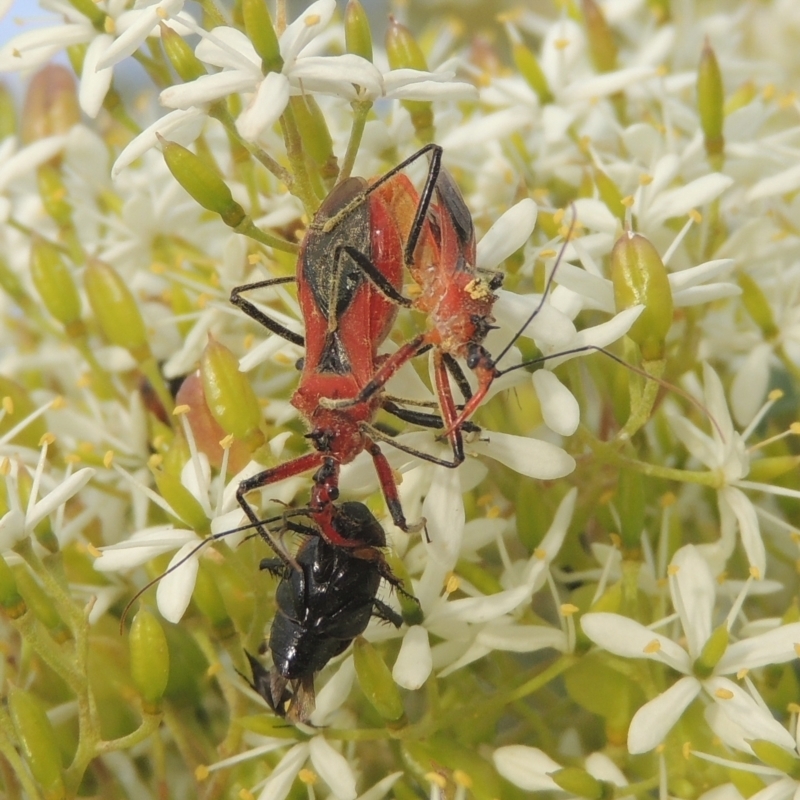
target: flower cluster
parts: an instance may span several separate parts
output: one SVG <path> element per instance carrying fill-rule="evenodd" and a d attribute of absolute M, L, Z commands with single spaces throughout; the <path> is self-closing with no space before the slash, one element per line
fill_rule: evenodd
<path fill-rule="evenodd" d="M 657 789 L 660 796 L 788 797 L 797 792 L 800 511 L 798 292 L 800 269 L 797 62 L 800 10 L 793 0 L 695 6 L 670 0 L 594 0 L 510 5 L 496 18 L 465 4 L 387 20 L 369 17 L 358 1 L 315 0 L 292 17 L 285 1 L 39 0 L 48 17 L 0 44 L 0 209 L 0 601 L 6 702 L 0 710 L 0 747 L 9 797 L 290 796 L 499 798 L 546 790 L 595 800 Z M 389 547 L 367 543 L 355 553 L 385 579 L 364 605 L 339 611 L 335 578 L 295 582 L 308 541 L 337 532 L 336 511 L 354 499 Z M 308 611 L 316 585 L 331 589 L 312 636 L 337 640 L 310 677 L 256 670 L 277 613 Z M 311 406 L 296 389 L 318 386 L 322 350 L 341 376 L 383 371 L 365 402 L 320 390 Z M 330 441 L 351 423 L 359 437 L 325 484 Z M 338 308 L 369 290 L 362 317 Z M 342 429 L 317 427 L 318 414 L 343 420 Z M 454 343 L 455 318 L 474 332 Z M 358 336 L 378 351 L 348 351 Z"/>

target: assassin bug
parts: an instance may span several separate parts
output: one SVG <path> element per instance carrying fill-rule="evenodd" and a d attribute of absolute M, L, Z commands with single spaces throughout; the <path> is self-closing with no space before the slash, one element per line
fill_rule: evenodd
<path fill-rule="evenodd" d="M 263 559 L 260 566 L 280 580 L 275 594 L 277 609 L 268 638 L 274 667 L 267 669 L 251 654 L 246 652 L 253 676 L 252 688 L 263 697 L 276 713 L 306 723 L 315 707 L 314 677 L 331 659 L 345 651 L 353 639 L 364 632 L 372 616 L 400 627 L 403 621 L 401 616 L 376 596 L 382 580 L 403 592 L 401 581 L 391 572 L 380 549 L 386 545 L 385 532 L 368 508 L 360 502 L 346 502 L 334 507 L 332 521 L 339 535 L 350 543 L 350 547 L 330 545 L 319 529 L 286 518 L 283 529 L 299 533 L 305 537 L 292 560 L 275 547 L 278 558 Z"/>
<path fill-rule="evenodd" d="M 459 463 L 442 460 L 399 444 L 372 424 L 381 406 L 407 421 L 434 427 L 447 425 L 434 415 L 402 408 L 381 394 L 388 376 L 375 383 L 386 357 L 376 354 L 397 315 L 408 238 L 417 239 L 424 224 L 429 202 L 416 202 L 416 192 L 400 171 L 429 150 L 438 165 L 442 148 L 430 144 L 369 185 L 363 178 L 350 178 L 335 186 L 317 212 L 301 246 L 295 278 L 281 278 L 235 287 L 230 301 L 271 331 L 306 349 L 300 381 L 291 401 L 309 422 L 311 430 L 307 435 L 316 450 L 249 478 L 241 482 L 236 497 L 251 522 L 257 523 L 257 515 L 244 498 L 250 491 L 315 468 L 310 506 L 326 539 L 346 548 L 353 543 L 338 534 L 330 518 L 332 504 L 338 497 L 339 468 L 366 450 L 372 457 L 391 516 L 396 525 L 407 532 L 422 529 L 424 521 L 409 526 L 403 514 L 391 468 L 377 441 L 386 441 L 407 452 L 447 466 Z M 286 329 L 242 296 L 243 292 L 287 282 L 297 280 L 299 301 L 305 325 L 305 337 Z M 422 196 L 430 198 L 438 171 L 430 170 Z M 415 203 L 416 209 L 408 234 L 403 228 Z"/>

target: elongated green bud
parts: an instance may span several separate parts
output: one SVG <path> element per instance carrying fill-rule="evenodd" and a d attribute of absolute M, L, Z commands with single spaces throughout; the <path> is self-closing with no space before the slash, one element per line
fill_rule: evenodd
<path fill-rule="evenodd" d="M 38 584 L 24 564 L 19 564 L 12 567 L 12 571 L 18 591 L 24 600 L 28 608 L 57 641 L 67 641 L 70 637 L 69 631 L 60 616 L 53 601 Z"/>
<path fill-rule="evenodd" d="M 788 751 L 782 747 L 769 741 L 756 739 L 747 741 L 755 754 L 764 764 L 776 768 L 786 775 L 796 780 L 800 779 L 800 760 L 795 754 Z"/>
<path fill-rule="evenodd" d="M 707 39 L 702 51 L 698 69 L 697 88 L 697 101 L 701 125 L 704 135 L 706 152 L 711 160 L 720 159 L 724 150 L 723 124 L 724 120 L 724 90 L 721 73 L 714 51 Z M 711 164 L 718 168 L 722 164 Z"/>
<path fill-rule="evenodd" d="M 654 246 L 641 234 L 624 233 L 616 243 L 611 254 L 611 277 L 614 288 L 616 308 L 618 312 L 639 304 L 644 305 L 644 309 L 629 331 L 628 336 L 638 344 L 645 360 L 656 360 L 664 357 L 665 339 L 672 323 L 673 311 L 672 295 L 667 272 Z"/>
<path fill-rule="evenodd" d="M 16 107 L 13 94 L 9 90 L 7 86 L 4 82 L 0 82 L 0 141 L 16 133 L 17 127 L 17 120 Z"/>
<path fill-rule="evenodd" d="M 165 23 L 160 23 L 161 42 L 168 59 L 182 80 L 186 82 L 192 81 L 206 74 L 206 70 L 201 61 L 197 58 L 192 49 L 183 37 Z"/>
<path fill-rule="evenodd" d="M 648 0 L 648 5 L 655 18 L 657 23 L 664 24 L 668 22 L 671 18 L 671 0 Z"/>
<path fill-rule="evenodd" d="M 175 178 L 181 185 L 202 207 L 219 214 L 225 223 L 232 227 L 238 226 L 246 217 L 244 210 L 233 198 L 229 188 L 216 169 L 204 159 L 179 144 L 161 139 L 163 154 L 168 167 Z"/>
<path fill-rule="evenodd" d="M 39 192 L 46 211 L 60 226 L 66 226 L 71 222 L 72 214 L 72 207 L 67 198 L 68 193 L 59 170 L 51 164 L 46 164 L 37 169 L 37 180 Z"/>
<path fill-rule="evenodd" d="M 106 14 L 91 0 L 69 0 L 70 4 L 83 15 L 87 17 L 98 31 L 103 31 Z"/>
<path fill-rule="evenodd" d="M 584 769 L 576 767 L 568 767 L 549 773 L 554 782 L 562 789 L 573 795 L 591 800 L 601 800 L 604 796 L 604 791 L 602 783 L 592 776 Z"/>
<path fill-rule="evenodd" d="M 100 260 L 92 258 L 88 262 L 84 275 L 84 283 L 88 298 L 98 324 L 104 336 L 110 343 L 127 349 L 140 362 L 149 356 L 149 349 L 147 333 L 139 307 L 128 286 L 114 269 Z"/>
<path fill-rule="evenodd" d="M 391 17 L 386 34 L 386 50 L 391 69 L 409 68 L 419 70 L 427 70 L 427 64 L 421 49 L 409 30 Z M 433 141 L 433 115 L 431 102 L 425 101 L 404 101 L 400 101 L 409 113 L 416 133 L 421 140 L 426 142 Z"/>
<path fill-rule="evenodd" d="M 760 483 L 771 483 L 777 478 L 800 467 L 800 456 L 795 456 L 785 455 L 783 456 L 765 457 L 752 462 L 748 474 L 748 480 Z"/>
<path fill-rule="evenodd" d="M 617 506 L 618 506 L 621 528 L 620 533 L 626 550 L 635 550 L 639 548 L 644 527 L 646 508 L 646 503 L 644 487 L 644 480 L 641 474 L 635 470 L 621 469 L 619 474 Z"/>
<path fill-rule="evenodd" d="M 737 278 L 737 282 L 742 290 L 742 300 L 746 311 L 767 339 L 775 338 L 780 332 L 775 322 L 774 316 L 768 299 L 759 285 L 753 278 L 742 271 Z"/>
<path fill-rule="evenodd" d="M 403 706 L 401 697 L 397 686 L 394 682 L 389 669 L 376 649 L 362 637 L 358 637 L 355 642 L 354 655 L 354 663 L 360 686 L 368 700 L 382 718 L 393 722 L 398 720 L 404 715 Z"/>
<path fill-rule="evenodd" d="M 156 617 L 143 607 L 133 619 L 129 636 L 131 675 L 135 685 L 142 698 L 144 711 L 152 715 L 160 712 L 162 700 L 169 676 L 169 655 L 166 637 L 161 625 Z"/>
<path fill-rule="evenodd" d="M 238 360 L 226 347 L 209 336 L 209 341 L 201 357 L 200 368 L 206 402 L 214 418 L 226 433 L 255 447 L 259 446 L 263 441 L 263 435 L 260 430 L 262 419 L 259 403 L 246 376 L 239 369 Z"/>
<path fill-rule="evenodd" d="M 8 703 L 10 714 L 21 750 L 33 777 L 42 789 L 42 796 L 48 800 L 59 800 L 66 797 L 63 779 L 63 768 L 61 754 L 52 724 L 38 699 L 28 692 L 11 685 L 9 685 Z"/>
<path fill-rule="evenodd" d="M 262 61 L 262 68 L 264 72 L 280 72 L 284 63 L 280 53 L 279 43 L 267 5 L 266 0 L 242 0 L 242 13 L 246 33 Z"/>
<path fill-rule="evenodd" d="M 534 53 L 521 41 L 512 43 L 512 57 L 519 73 L 534 91 L 543 105 L 553 102 L 554 98 L 545 75 Z"/>
<path fill-rule="evenodd" d="M 168 472 L 158 469 L 151 469 L 155 481 L 161 495 L 169 504 L 177 516 L 185 525 L 201 534 L 207 533 L 209 529 L 209 521 L 199 502 L 183 484 L 177 476 Z"/>
<path fill-rule="evenodd" d="M 229 629 L 233 633 L 232 623 L 216 581 L 201 558 L 199 565 L 195 586 L 192 596 L 193 601 L 203 615 L 207 617 L 218 630 L 222 628 Z"/>
<path fill-rule="evenodd" d="M 26 143 L 67 132 L 80 121 L 80 109 L 78 101 L 75 79 L 71 72 L 62 65 L 50 64 L 38 71 L 31 80 L 26 94 L 22 117 L 22 138 Z"/>
<path fill-rule="evenodd" d="M 311 94 L 306 95 L 300 95 L 290 98 L 290 102 L 303 143 L 303 148 L 319 167 L 325 167 L 336 163 L 331 136 L 325 119 L 316 101 Z"/>
<path fill-rule="evenodd" d="M 81 323 L 81 301 L 73 277 L 57 249 L 39 237 L 34 237 L 32 241 L 31 256 L 31 270 L 33 282 L 48 312 L 71 331 L 83 327 Z"/>
<path fill-rule="evenodd" d="M 27 611 L 27 607 L 17 588 L 16 582 L 12 571 L 3 557 L 0 555 L 0 606 L 11 619 L 18 619 Z"/>
<path fill-rule="evenodd" d="M 373 61 L 373 54 L 372 39 L 369 20 L 363 7 L 359 0 L 349 0 L 345 10 L 345 18 L 344 22 L 346 49 L 348 53 L 354 54 L 362 57 L 369 61 Z"/>
<path fill-rule="evenodd" d="M 599 5 L 593 0 L 582 0 L 582 9 L 586 27 L 590 55 L 593 63 L 598 72 L 608 72 L 617 68 L 617 49 L 613 33 Z"/>
<path fill-rule="evenodd" d="M 594 179 L 600 198 L 605 204 L 614 216 L 624 222 L 626 214 L 626 209 L 622 202 L 623 196 L 616 184 L 606 173 L 599 169 L 594 169 Z"/>
<path fill-rule="evenodd" d="M 725 623 L 716 628 L 706 642 L 700 655 L 696 660 L 694 664 L 694 672 L 701 679 L 709 677 L 713 672 L 717 664 L 724 654 L 728 646 L 730 640 L 730 636 Z"/>

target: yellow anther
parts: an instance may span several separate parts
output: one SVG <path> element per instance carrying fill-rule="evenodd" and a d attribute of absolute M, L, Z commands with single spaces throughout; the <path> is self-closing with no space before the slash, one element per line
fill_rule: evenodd
<path fill-rule="evenodd" d="M 659 652 L 662 648 L 660 640 L 656 639 L 650 641 L 643 649 L 644 654 L 653 654 Z"/>

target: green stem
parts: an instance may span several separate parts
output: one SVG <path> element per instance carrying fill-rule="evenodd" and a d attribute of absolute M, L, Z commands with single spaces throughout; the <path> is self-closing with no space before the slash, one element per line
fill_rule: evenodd
<path fill-rule="evenodd" d="M 351 104 L 354 112 L 353 122 L 347 148 L 338 180 L 340 182 L 350 177 L 354 164 L 362 139 L 368 114 L 372 106 L 372 101 L 355 101 Z"/>
<path fill-rule="evenodd" d="M 291 107 L 287 105 L 286 109 L 280 119 L 288 156 L 294 178 L 294 182 L 292 188 L 293 192 L 303 203 L 306 212 L 311 218 L 318 206 L 308 173 L 302 142 Z"/>
<path fill-rule="evenodd" d="M 104 753 L 130 748 L 146 739 L 159 728 L 162 718 L 162 713 L 151 714 L 143 713 L 143 722 L 136 730 L 131 733 L 117 739 L 100 741 L 97 744 L 96 751 L 98 755 Z"/>
<path fill-rule="evenodd" d="M 265 232 L 258 228 L 249 216 L 246 216 L 233 230 L 271 248 L 294 254 L 298 252 L 298 246 L 292 243 Z"/>

